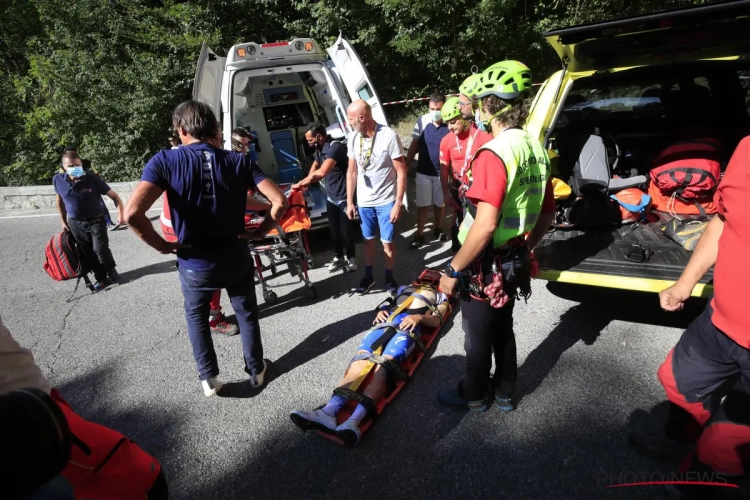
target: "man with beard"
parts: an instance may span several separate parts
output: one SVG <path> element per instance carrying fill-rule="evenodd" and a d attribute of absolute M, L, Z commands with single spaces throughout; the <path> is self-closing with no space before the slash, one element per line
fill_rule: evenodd
<path fill-rule="evenodd" d="M 356 271 L 354 236 L 351 223 L 346 213 L 347 196 L 346 189 L 346 179 L 349 160 L 345 146 L 328 136 L 325 126 L 319 122 L 313 122 L 306 128 L 305 137 L 309 146 L 315 150 L 315 159 L 308 175 L 293 186 L 294 189 L 305 188 L 316 182 L 323 180 L 327 199 L 327 215 L 335 252 L 334 258 L 327 266 L 330 272 L 341 270 L 352 272 Z"/>

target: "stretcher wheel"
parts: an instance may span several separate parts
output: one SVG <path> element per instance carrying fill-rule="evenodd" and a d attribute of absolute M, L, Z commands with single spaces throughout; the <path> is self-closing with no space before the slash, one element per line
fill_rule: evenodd
<path fill-rule="evenodd" d="M 308 264 L 308 268 L 312 269 L 313 267 L 313 260 L 312 258 L 308 258 L 307 263 Z"/>
<path fill-rule="evenodd" d="M 263 297 L 265 302 L 269 304 L 275 304 L 278 298 L 276 293 L 272 291 L 268 291 L 263 293 Z"/>
<path fill-rule="evenodd" d="M 316 297 L 316 291 L 314 287 L 313 286 L 309 286 L 307 294 L 310 299 L 311 297 L 311 299 Z"/>

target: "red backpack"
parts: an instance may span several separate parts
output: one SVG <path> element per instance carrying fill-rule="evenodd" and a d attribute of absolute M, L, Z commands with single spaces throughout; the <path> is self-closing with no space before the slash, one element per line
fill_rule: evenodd
<path fill-rule="evenodd" d="M 166 498 L 166 494 L 156 494 L 156 490 L 165 491 L 166 485 L 157 484 L 161 474 L 161 465 L 157 460 L 120 432 L 86 420 L 74 412 L 70 406 L 54 388 L 51 395 L 65 416 L 72 435 L 71 455 L 68 463 L 61 473 L 73 487 L 76 498 L 104 500 L 159 498 Z"/>
<path fill-rule="evenodd" d="M 83 279 L 90 290 L 92 285 L 83 266 L 77 250 L 75 239 L 70 231 L 65 230 L 52 237 L 46 246 L 45 251 L 46 260 L 44 264 L 45 271 L 56 281 L 62 281 L 74 279 Z M 76 288 L 79 286 L 77 281 Z"/>
<path fill-rule="evenodd" d="M 720 159 L 720 144 L 712 139 L 695 139 L 673 144 L 660 153 L 654 161 L 654 168 L 650 171 L 651 185 L 648 192 L 654 199 L 654 208 L 661 211 L 673 212 L 679 214 L 704 214 L 716 212 L 713 203 L 713 196 L 721 178 Z"/>

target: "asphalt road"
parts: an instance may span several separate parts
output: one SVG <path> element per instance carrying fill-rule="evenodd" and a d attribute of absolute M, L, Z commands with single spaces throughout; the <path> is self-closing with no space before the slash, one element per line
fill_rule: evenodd
<path fill-rule="evenodd" d="M 634 481 L 636 474 L 671 471 L 671 466 L 642 457 L 626 445 L 627 432 L 664 399 L 655 372 L 701 304 L 675 316 L 662 312 L 654 295 L 535 283 L 529 304 L 518 304 L 515 313 L 521 400 L 516 412 L 503 413 L 494 408 L 482 414 L 465 414 L 440 407 L 436 400 L 436 390 L 455 384 L 461 376 L 464 359 L 461 311 L 457 312 L 411 382 L 356 449 L 345 449 L 295 427 L 287 417 L 293 408 L 311 409 L 326 401 L 374 316 L 373 309 L 382 299 L 382 249 L 378 253 L 375 272 L 380 288 L 364 297 L 348 295 L 361 276 L 357 274 L 330 274 L 323 266 L 331 257 L 326 230 L 311 235 L 315 266 L 311 273 L 319 297 L 311 301 L 298 283 L 279 288 L 279 303 L 260 306 L 265 355 L 276 363 L 269 386 L 255 395 L 234 383 L 234 397 L 203 397 L 187 337 L 179 284 L 172 257 L 157 254 L 126 229 L 111 233 L 111 244 L 124 284 L 96 295 L 79 289 L 76 299 L 67 304 L 74 282 L 54 283 L 43 271 L 44 245 L 59 226 L 59 219 L 36 212 L 0 214 L 0 315 L 22 345 L 30 347 L 45 374 L 81 416 L 121 431 L 161 460 L 174 499 L 289 498 L 491 498 L 500 499 L 585 498 L 648 498 L 654 487 L 603 488 L 606 484 Z M 406 284 L 426 266 L 437 266 L 450 256 L 449 243 L 431 243 L 419 250 L 407 249 L 414 222 L 414 208 L 398 225 L 396 278 Z M 239 337 L 214 339 L 224 381 L 245 381 Z M 221 302 L 231 312 L 225 293 Z M 278 281 L 291 281 L 287 273 Z"/>

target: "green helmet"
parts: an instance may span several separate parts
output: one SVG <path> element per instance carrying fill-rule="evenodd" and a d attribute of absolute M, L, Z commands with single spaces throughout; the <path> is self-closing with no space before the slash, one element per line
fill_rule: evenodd
<path fill-rule="evenodd" d="M 444 104 L 441 111 L 442 122 L 447 122 L 457 117 L 461 116 L 461 112 L 459 108 L 459 98 L 454 96 L 447 99 Z"/>
<path fill-rule="evenodd" d="M 512 101 L 517 99 L 526 93 L 532 86 L 532 77 L 531 70 L 524 64 L 518 61 L 509 60 L 496 63 L 485 70 L 482 74 L 479 82 L 475 91 L 477 97 L 480 99 L 493 95 L 507 101 Z"/>
<path fill-rule="evenodd" d="M 481 74 L 473 74 L 466 78 L 459 88 L 460 94 L 464 95 L 470 98 L 472 98 L 476 92 L 479 82 L 481 78 Z"/>

